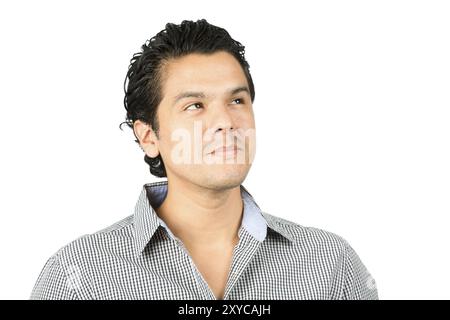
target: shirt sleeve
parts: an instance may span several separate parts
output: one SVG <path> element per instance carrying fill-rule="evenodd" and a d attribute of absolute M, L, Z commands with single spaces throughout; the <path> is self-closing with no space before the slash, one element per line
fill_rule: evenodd
<path fill-rule="evenodd" d="M 56 254 L 49 258 L 43 268 L 31 293 L 30 300 L 79 300 L 73 287 L 73 282 L 70 275 L 62 268 L 59 256 Z"/>
<path fill-rule="evenodd" d="M 343 300 L 378 300 L 378 292 L 376 282 L 362 262 L 353 248 L 345 240 L 346 247 L 345 260 L 344 264 L 345 266 L 344 285 L 341 298 Z"/>

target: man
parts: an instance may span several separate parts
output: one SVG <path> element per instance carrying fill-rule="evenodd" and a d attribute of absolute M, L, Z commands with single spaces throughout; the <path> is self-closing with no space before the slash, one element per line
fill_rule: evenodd
<path fill-rule="evenodd" d="M 320 229 L 302 226 L 261 211 L 255 200 L 242 184 L 249 171 L 254 155 L 255 145 L 253 104 L 255 91 L 242 45 L 231 38 L 227 31 L 203 21 L 183 21 L 180 25 L 170 24 L 142 46 L 142 51 L 132 57 L 125 83 L 125 107 L 127 111 L 127 123 L 132 129 L 153 175 L 168 179 L 144 185 L 133 214 L 106 229 L 79 238 L 59 250 L 47 261 L 32 292 L 31 299 L 378 299 L 375 282 L 353 249 L 342 237 Z"/>

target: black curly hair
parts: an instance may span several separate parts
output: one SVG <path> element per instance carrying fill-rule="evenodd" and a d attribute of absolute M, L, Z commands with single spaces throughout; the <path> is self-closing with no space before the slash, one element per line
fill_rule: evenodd
<path fill-rule="evenodd" d="M 245 47 L 239 42 L 233 39 L 225 29 L 212 25 L 204 19 L 195 21 L 183 20 L 180 25 L 167 23 L 164 29 L 142 45 L 140 52 L 134 54 L 130 62 L 124 85 L 125 96 L 124 101 L 126 112 L 126 121 L 122 122 L 119 127 L 126 123 L 132 130 L 139 145 L 139 141 L 132 126 L 137 119 L 151 126 L 158 138 L 159 126 L 157 115 L 157 108 L 162 99 L 161 88 L 162 71 L 165 64 L 172 59 L 184 56 L 193 53 L 211 54 L 220 51 L 224 51 L 233 55 L 241 65 L 248 83 L 252 102 L 254 101 L 255 93 L 253 81 L 249 70 L 250 66 L 245 58 Z M 166 177 L 166 172 L 163 160 L 160 155 L 154 158 L 145 155 L 144 160 L 149 165 L 151 174 L 157 177 Z"/>

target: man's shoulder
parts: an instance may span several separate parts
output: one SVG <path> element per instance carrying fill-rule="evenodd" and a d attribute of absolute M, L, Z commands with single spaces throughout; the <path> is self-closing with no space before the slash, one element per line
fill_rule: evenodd
<path fill-rule="evenodd" d="M 61 247 L 54 253 L 52 257 L 67 262 L 74 262 L 74 260 L 82 260 L 88 257 L 92 257 L 105 250 L 116 250 L 132 244 L 133 236 L 133 215 L 131 215 L 106 227 L 92 233 L 82 235 Z"/>
<path fill-rule="evenodd" d="M 31 299 L 74 299 L 83 298 L 90 299 L 89 294 L 79 288 L 89 285 L 81 275 L 85 275 L 90 272 L 102 273 L 104 271 L 103 267 L 107 267 L 114 257 L 128 255 L 133 251 L 129 249 L 133 244 L 133 217 L 129 216 L 109 226 L 91 234 L 86 234 L 81 236 L 61 247 L 48 258 L 40 273 L 31 295 Z"/>
<path fill-rule="evenodd" d="M 266 212 L 261 212 L 268 223 L 268 226 L 276 231 L 289 237 L 295 244 L 303 246 L 322 247 L 333 248 L 339 251 L 345 250 L 348 244 L 345 238 L 333 232 L 321 228 L 303 225 L 296 222 L 273 215 Z"/>

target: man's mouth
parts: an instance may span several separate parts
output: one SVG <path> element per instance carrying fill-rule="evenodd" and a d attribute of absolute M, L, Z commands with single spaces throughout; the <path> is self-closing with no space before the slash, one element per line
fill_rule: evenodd
<path fill-rule="evenodd" d="M 219 147 L 213 150 L 210 154 L 215 155 L 220 155 L 233 156 L 237 154 L 237 152 L 241 149 L 236 145 L 233 145 L 229 146 L 225 146 Z"/>

